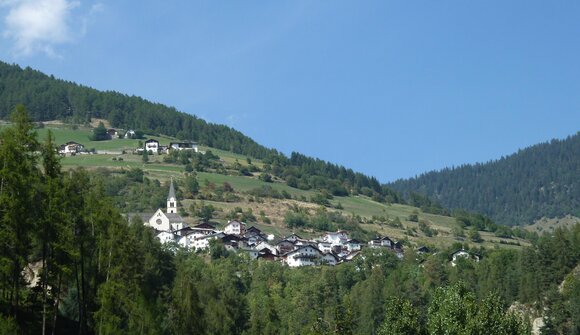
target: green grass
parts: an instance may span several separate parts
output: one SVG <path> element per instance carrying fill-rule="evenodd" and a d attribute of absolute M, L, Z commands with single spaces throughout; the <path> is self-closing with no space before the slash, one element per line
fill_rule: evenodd
<path fill-rule="evenodd" d="M 136 139 L 116 139 L 101 141 L 91 141 L 92 129 L 86 128 L 71 129 L 70 127 L 62 126 L 48 126 L 37 130 L 39 141 L 44 141 L 49 130 L 54 134 L 56 145 L 60 145 L 70 141 L 73 141 L 84 145 L 87 150 L 91 149 L 111 151 L 131 151 L 139 147 L 139 141 L 143 142 L 149 139 L 155 139 L 160 142 L 160 145 L 168 145 L 172 139 L 168 137 L 152 136 L 147 136 L 147 139 L 138 140 Z"/>

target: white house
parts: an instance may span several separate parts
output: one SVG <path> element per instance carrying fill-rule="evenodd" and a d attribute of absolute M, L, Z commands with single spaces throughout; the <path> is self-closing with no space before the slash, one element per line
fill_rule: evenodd
<path fill-rule="evenodd" d="M 170 143 L 167 149 L 168 151 L 172 150 L 176 150 L 180 151 L 185 150 L 191 150 L 197 153 L 198 151 L 198 147 L 196 143 L 192 142 L 170 142 Z"/>
<path fill-rule="evenodd" d="M 165 231 L 159 231 L 156 235 L 156 236 L 160 241 L 163 244 L 175 242 L 177 241 L 177 237 L 174 233 Z"/>
<path fill-rule="evenodd" d="M 290 235 L 284 238 L 284 239 L 289 241 L 293 243 L 294 243 L 298 240 L 302 240 L 302 238 L 296 234 L 295 235 L 294 233 Z"/>
<path fill-rule="evenodd" d="M 354 239 L 350 239 L 352 240 L 348 240 L 345 245 L 347 249 L 349 252 L 360 251 L 361 249 L 361 244 L 358 240 Z"/>
<path fill-rule="evenodd" d="M 325 253 L 328 253 L 332 251 L 332 247 L 333 247 L 332 243 L 328 242 L 320 241 L 319 243 L 318 241 L 318 246 L 319 250 Z"/>
<path fill-rule="evenodd" d="M 192 242 L 194 243 L 189 245 L 189 247 L 194 249 L 197 250 L 205 250 L 209 248 L 210 241 L 213 240 L 220 238 L 220 239 L 224 237 L 225 236 L 223 233 L 219 232 L 214 234 L 206 235 L 199 237 L 195 238 Z"/>
<path fill-rule="evenodd" d="M 336 232 L 328 232 L 323 235 L 322 240 L 322 241 L 327 242 L 333 245 L 344 245 L 350 239 L 345 231 L 338 231 Z"/>
<path fill-rule="evenodd" d="M 284 255 L 283 259 L 284 259 L 286 264 L 291 267 L 308 266 L 316 265 L 320 264 L 320 260 L 323 255 L 321 251 L 315 247 L 310 245 L 306 245 L 291 251 Z"/>
<path fill-rule="evenodd" d="M 159 152 L 159 143 L 158 141 L 153 139 L 150 139 L 146 141 L 145 142 L 144 146 L 145 145 L 144 149 L 155 154 Z"/>
<path fill-rule="evenodd" d="M 480 258 L 480 256 L 474 253 L 472 253 L 463 249 L 462 249 L 455 251 L 451 256 L 452 260 L 451 261 L 452 266 L 456 266 L 456 264 L 457 260 L 461 258 L 466 259 L 471 259 L 477 262 L 479 262 Z"/>
<path fill-rule="evenodd" d="M 61 154 L 68 155 L 66 154 L 72 155 L 78 153 L 84 152 L 85 150 L 84 146 L 81 144 L 76 142 L 70 141 L 59 147 L 59 153 Z"/>
<path fill-rule="evenodd" d="M 390 238 L 386 237 L 381 237 L 383 238 L 377 238 L 372 240 L 368 242 L 368 245 L 371 247 L 384 247 L 392 249 L 394 247 L 394 243 Z"/>
<path fill-rule="evenodd" d="M 130 130 L 127 131 L 124 136 L 125 139 L 131 139 L 135 137 L 136 135 L 135 131 L 130 129 Z"/>
<path fill-rule="evenodd" d="M 245 234 L 245 223 L 240 222 L 236 220 L 232 220 L 225 226 L 224 231 L 225 234 L 236 235 L 240 236 Z"/>
<path fill-rule="evenodd" d="M 323 253 L 320 259 L 321 264 L 331 265 L 333 266 L 338 264 L 339 263 L 339 259 L 338 256 L 331 252 L 327 253 Z"/>

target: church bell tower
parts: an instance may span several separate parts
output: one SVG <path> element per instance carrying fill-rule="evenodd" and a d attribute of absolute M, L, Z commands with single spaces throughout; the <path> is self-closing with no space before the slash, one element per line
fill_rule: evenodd
<path fill-rule="evenodd" d="M 175 191 L 173 183 L 173 181 L 171 178 L 169 193 L 167 199 L 167 213 L 177 213 L 177 200 L 175 195 Z"/>

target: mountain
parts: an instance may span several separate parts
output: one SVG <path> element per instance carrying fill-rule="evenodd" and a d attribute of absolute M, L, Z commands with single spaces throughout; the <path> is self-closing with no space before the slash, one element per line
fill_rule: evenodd
<path fill-rule="evenodd" d="M 556 139 L 526 148 L 501 159 L 482 164 L 468 165 L 425 173 L 415 178 L 395 181 L 388 186 L 408 196 L 414 191 L 437 200 L 444 206 L 450 208 L 459 208 L 483 213 L 491 217 L 498 223 L 508 225 L 530 224 L 543 217 L 558 217 L 569 215 L 580 216 L 580 132 L 561 140 Z"/>
<path fill-rule="evenodd" d="M 152 135 L 161 134 L 175 137 L 179 139 L 196 141 L 203 145 L 261 159 L 269 167 L 266 172 L 287 181 L 289 186 L 306 190 L 313 189 L 327 192 L 334 195 L 348 195 L 365 194 L 378 200 L 391 203 L 400 201 L 399 195 L 379 183 L 377 179 L 343 167 L 297 153 L 292 153 L 289 158 L 274 149 L 266 148 L 240 132 L 227 126 L 209 123 L 192 115 L 178 111 L 174 108 L 151 102 L 136 96 L 129 96 L 115 92 L 102 92 L 95 89 L 58 79 L 27 67 L 23 69 L 18 66 L 0 62 L 0 118 L 6 120 L 17 104 L 24 104 L 29 114 L 35 121 L 60 120 L 78 124 L 88 124 L 91 118 L 107 119 L 113 127 L 138 129 Z"/>
<path fill-rule="evenodd" d="M 183 139 L 193 140 L 209 146 L 259 158 L 278 153 L 274 150 L 267 149 L 241 133 L 227 126 L 209 123 L 192 115 L 180 112 L 173 108 L 137 97 L 109 91 L 104 92 L 74 83 L 58 79 L 27 67 L 23 69 L 18 66 L 0 62 L 0 118 L 6 119 L 18 104 L 24 104 L 29 114 L 35 121 L 60 120 L 81 124 L 89 122 L 91 118 L 108 119 L 113 127 L 139 129 L 152 133 L 163 134 Z"/>

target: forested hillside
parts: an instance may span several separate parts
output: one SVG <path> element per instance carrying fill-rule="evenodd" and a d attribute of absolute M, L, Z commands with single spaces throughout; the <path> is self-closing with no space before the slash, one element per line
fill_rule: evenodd
<path fill-rule="evenodd" d="M 547 334 L 577 334 L 580 330 L 580 278 L 571 273 L 580 258 L 580 224 L 569 229 L 557 229 L 553 235 L 539 237 L 531 246 L 520 250 L 476 249 L 482 260 L 461 259 L 452 267 L 449 256 L 461 243 L 433 255 L 419 255 L 410 250 L 401 261 L 389 250 L 368 248 L 355 260 L 335 266 L 291 268 L 274 261 L 262 260 L 251 261 L 243 255 L 229 252 L 221 245 L 212 245 L 208 253 L 196 253 L 164 247 L 139 220 L 128 222 L 105 194 L 104 182 L 99 175 L 79 169 L 62 173 L 55 145 L 50 134 L 40 144 L 23 108 L 19 107 L 13 117 L 14 125 L 0 130 L 0 181 L 0 334 L 372 334 L 529 334 L 528 315 L 507 311 L 507 306 L 517 300 L 532 314 L 544 313 Z"/>
<path fill-rule="evenodd" d="M 527 148 L 507 157 L 483 164 L 468 165 L 426 173 L 416 178 L 397 181 L 388 185 L 402 193 L 418 192 L 438 200 L 444 206 L 450 208 L 460 208 L 487 214 L 498 223 L 509 225 L 531 224 L 534 220 L 544 217 L 554 217 L 569 214 L 580 216 L 580 132 L 563 140 L 554 140 Z"/>
<path fill-rule="evenodd" d="M 208 123 L 196 117 L 158 103 L 153 103 L 138 97 L 125 95 L 115 92 L 103 92 L 73 83 L 57 79 L 30 68 L 22 69 L 18 66 L 0 62 L 0 118 L 6 119 L 17 104 L 24 104 L 33 120 L 38 121 L 59 119 L 72 123 L 86 124 L 92 118 L 108 119 L 113 127 L 131 128 L 141 130 L 147 133 L 162 134 L 188 140 L 193 140 L 210 147 L 229 151 L 261 159 L 266 163 L 266 172 L 287 181 L 290 186 L 302 189 L 311 189 L 324 190 L 333 195 L 362 194 L 371 196 L 380 201 L 399 202 L 400 196 L 373 178 L 343 167 L 295 153 L 288 157 L 272 149 L 265 148 L 241 133 L 227 126 Z"/>

